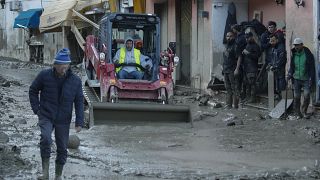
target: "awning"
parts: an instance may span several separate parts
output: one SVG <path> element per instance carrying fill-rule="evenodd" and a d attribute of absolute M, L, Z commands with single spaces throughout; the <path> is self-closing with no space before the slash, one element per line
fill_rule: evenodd
<path fill-rule="evenodd" d="M 78 0 L 78 2 L 75 8 L 74 9 L 79 12 L 82 13 L 84 13 L 86 11 L 92 10 L 93 8 L 98 7 L 102 8 L 104 3 L 106 3 L 110 1 L 108 0 Z"/>
<path fill-rule="evenodd" d="M 82 23 L 85 22 L 97 28 L 97 25 L 81 14 L 96 7 L 102 7 L 104 3 L 108 2 L 108 0 L 58 0 L 60 1 L 55 1 L 48 3 L 46 7 L 44 7 L 44 11 L 40 18 L 40 24 L 39 26 L 40 32 L 61 32 L 63 26 L 72 26 L 72 24 L 76 24 L 79 29 L 78 23 Z"/>
<path fill-rule="evenodd" d="M 37 28 L 39 27 L 40 17 L 42 13 L 42 9 L 28 9 L 30 10 L 20 12 L 18 16 L 15 19 L 13 28 Z"/>
<path fill-rule="evenodd" d="M 61 26 L 65 26 L 67 24 L 70 26 L 73 21 L 72 14 L 72 10 L 76 4 L 78 2 L 75 0 L 59 0 L 61 1 L 57 1 L 50 3 L 49 7 L 44 7 L 44 11 L 40 18 L 40 27 L 39 27 L 41 32 L 57 32 L 61 31 Z"/>

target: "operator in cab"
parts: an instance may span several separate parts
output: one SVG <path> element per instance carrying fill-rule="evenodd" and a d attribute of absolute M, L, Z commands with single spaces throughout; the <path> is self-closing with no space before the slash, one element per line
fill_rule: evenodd
<path fill-rule="evenodd" d="M 152 67 L 152 61 L 148 56 L 144 56 L 138 49 L 134 48 L 134 43 L 133 39 L 130 37 L 125 40 L 125 47 L 120 48 L 116 53 L 115 57 L 113 59 L 114 64 L 116 64 L 116 69 L 117 77 L 120 79 L 143 79 L 145 73 L 142 69 L 143 67 L 146 71 L 146 72 L 150 72 Z"/>

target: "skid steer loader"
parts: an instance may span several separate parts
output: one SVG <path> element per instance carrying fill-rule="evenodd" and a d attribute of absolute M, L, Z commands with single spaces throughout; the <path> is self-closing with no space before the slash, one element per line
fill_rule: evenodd
<path fill-rule="evenodd" d="M 117 121 L 139 121 L 143 120 L 156 121 L 190 121 L 190 109 L 187 105 L 172 105 L 174 87 L 172 74 L 175 65 L 179 62 L 179 58 L 175 54 L 175 43 L 172 41 L 166 51 L 160 52 L 160 19 L 154 15 L 144 14 L 133 14 L 113 13 L 103 17 L 99 23 L 99 30 L 98 37 L 91 35 L 87 36 L 85 45 L 84 70 L 86 74 L 83 88 L 86 101 L 89 107 L 89 126 L 96 124 L 104 123 L 110 120 Z M 129 36 L 133 39 L 135 48 L 139 49 L 141 54 L 149 58 L 152 63 L 152 68 L 148 70 L 138 64 L 114 64 L 113 59 L 118 49 L 125 46 L 124 41 Z M 142 80 L 132 79 L 118 79 L 117 75 L 116 68 L 123 65 L 128 66 L 134 66 L 145 72 Z"/>

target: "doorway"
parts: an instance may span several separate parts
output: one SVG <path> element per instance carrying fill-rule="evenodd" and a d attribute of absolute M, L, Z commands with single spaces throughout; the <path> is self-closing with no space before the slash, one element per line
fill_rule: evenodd
<path fill-rule="evenodd" d="M 177 69 L 178 70 L 176 83 L 180 85 L 185 85 L 190 86 L 191 84 L 191 65 L 191 57 L 190 59 L 191 53 L 191 30 L 192 8 L 192 1 L 188 0 L 183 0 L 179 1 L 176 1 L 177 5 L 176 4 L 177 10 L 176 8 L 177 16 L 177 52 L 180 59 L 180 61 L 179 65 Z"/>

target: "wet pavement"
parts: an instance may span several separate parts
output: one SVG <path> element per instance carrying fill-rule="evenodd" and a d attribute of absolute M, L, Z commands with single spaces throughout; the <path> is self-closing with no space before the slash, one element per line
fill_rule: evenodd
<path fill-rule="evenodd" d="M 223 93 L 212 95 L 203 106 L 198 106 L 201 100 L 198 93 L 187 90 L 174 98 L 177 103 L 190 104 L 193 108 L 193 127 L 190 123 L 164 122 L 154 122 L 142 123 L 136 120 L 129 123 L 112 123 L 106 125 L 96 126 L 90 129 L 84 129 L 78 134 L 71 128 L 71 134 L 76 134 L 80 139 L 80 147 L 76 149 L 69 149 L 69 157 L 63 173 L 64 179 L 204 179 L 320 179 L 320 168 L 318 164 L 320 157 L 320 125 L 319 114 L 314 114 L 310 120 L 302 119 L 276 120 L 267 117 L 268 112 L 242 106 L 239 110 L 223 108 Z M 35 179 L 41 173 L 41 167 L 39 151 L 39 130 L 37 124 L 37 116 L 33 114 L 29 105 L 28 92 L 29 85 L 39 71 L 47 66 L 0 59 L 0 154 L 0 179 Z M 54 176 L 55 147 L 53 144 L 50 171 L 51 177 Z M 210 104 L 221 104 L 221 106 L 211 106 Z"/>

